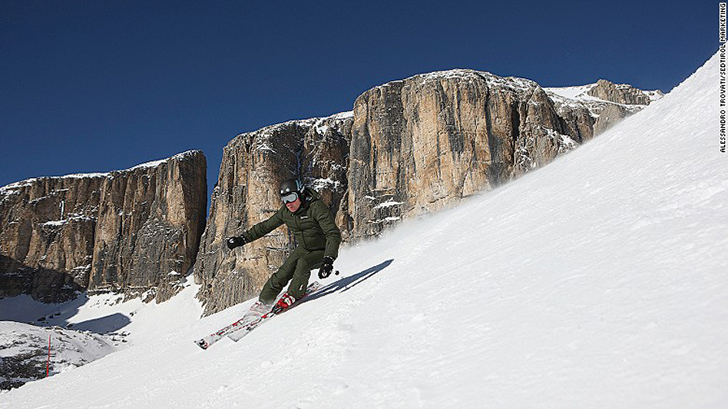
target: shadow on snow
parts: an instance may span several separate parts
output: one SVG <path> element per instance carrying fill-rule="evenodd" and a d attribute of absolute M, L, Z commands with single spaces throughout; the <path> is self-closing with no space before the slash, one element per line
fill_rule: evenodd
<path fill-rule="evenodd" d="M 131 319 L 124 314 L 116 312 L 108 315 L 87 320 L 82 322 L 72 323 L 70 319 L 77 314 L 82 306 L 91 301 L 86 293 L 77 293 L 75 298 L 65 302 L 57 303 L 44 303 L 30 299 L 30 295 L 24 294 L 16 297 L 0 298 L 0 321 L 8 321 L 24 323 L 40 327 L 59 327 L 72 330 L 87 331 L 99 334 L 113 333 L 125 327 L 131 323 Z"/>
<path fill-rule="evenodd" d="M 318 291 L 301 301 L 301 303 L 309 302 L 336 292 L 345 292 L 365 281 L 383 270 L 393 263 L 394 259 L 389 259 L 377 265 L 350 276 L 341 278 L 337 281 L 327 285 Z"/>

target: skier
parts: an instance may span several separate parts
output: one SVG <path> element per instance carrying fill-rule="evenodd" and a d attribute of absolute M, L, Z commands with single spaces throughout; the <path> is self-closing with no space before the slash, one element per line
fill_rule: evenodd
<path fill-rule="evenodd" d="M 312 189 L 306 188 L 297 179 L 290 179 L 282 182 L 280 186 L 280 195 L 284 205 L 270 218 L 255 225 L 240 235 L 226 239 L 227 248 L 233 249 L 259 239 L 285 223 L 296 239 L 297 246 L 276 273 L 272 275 L 263 287 L 258 300 L 251 308 L 251 312 L 260 315 L 270 311 L 276 298 L 288 282 L 291 282 L 288 292 L 278 301 L 277 306 L 283 311 L 303 296 L 306 290 L 311 270 L 319 268 L 318 276 L 322 279 L 327 278 L 333 270 L 333 262 L 337 258 L 339 246 L 341 242 L 341 234 L 328 207 Z"/>

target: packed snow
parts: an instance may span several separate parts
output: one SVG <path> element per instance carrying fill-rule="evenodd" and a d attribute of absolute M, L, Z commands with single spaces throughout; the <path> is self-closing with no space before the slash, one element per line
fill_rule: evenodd
<path fill-rule="evenodd" d="M 379 240 L 344 249 L 335 265 L 343 274 L 323 281 L 327 286 L 298 307 L 265 323 L 237 344 L 226 338 L 204 352 L 192 342 L 240 318 L 252 300 L 203 319 L 196 319 L 191 287 L 170 301 L 130 318 L 131 346 L 82 367 L 0 394 L 1 408 L 162 408 L 300 408 L 443 407 L 646 408 L 725 407 L 728 400 L 728 255 L 728 158 L 718 150 L 718 54 L 668 95 L 568 155 L 497 190 L 475 196 L 454 208 L 423 219 L 406 221 Z M 134 309 L 123 303 L 103 312 Z"/>

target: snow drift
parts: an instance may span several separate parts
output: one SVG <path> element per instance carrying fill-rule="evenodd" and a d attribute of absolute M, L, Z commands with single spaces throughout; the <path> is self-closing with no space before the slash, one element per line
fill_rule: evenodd
<path fill-rule="evenodd" d="M 240 305 L 201 320 L 180 322 L 165 332 L 85 366 L 0 395 L 0 407 L 111 408 L 174 407 L 205 408 L 234 407 L 326 407 L 720 407 L 728 402 L 728 275 L 728 259 L 724 251 L 728 243 L 728 159 L 717 148 L 718 98 L 718 55 L 668 95 L 568 156 L 495 191 L 474 197 L 462 205 L 429 218 L 406 223 L 377 242 L 346 249 L 336 264 L 346 277 L 327 280 L 328 287 L 301 306 L 270 321 L 237 344 L 225 339 L 204 352 L 191 342 L 238 318 L 250 304 Z M 162 323 L 175 313 L 166 309 L 156 317 Z"/>

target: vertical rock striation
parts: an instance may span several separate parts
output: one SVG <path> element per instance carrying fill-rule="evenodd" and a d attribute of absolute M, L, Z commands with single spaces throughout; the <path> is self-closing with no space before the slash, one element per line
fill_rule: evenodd
<path fill-rule="evenodd" d="M 73 297 L 76 291 L 88 288 L 101 186 L 106 176 L 101 174 L 38 178 L 19 182 L 0 188 L 0 297 L 10 297 L 25 293 L 30 294 L 36 299 L 46 302 L 66 300 Z"/>
<path fill-rule="evenodd" d="M 206 204 L 206 160 L 201 151 L 192 151 L 169 159 L 138 166 L 129 170 L 111 173 L 105 178 L 101 188 L 99 209 L 89 289 L 93 292 L 104 291 L 123 291 L 130 296 L 137 296 L 148 291 L 147 298 L 156 295 L 157 301 L 165 301 L 177 292 L 180 279 L 185 276 L 194 263 L 201 233 L 204 229 Z"/>

